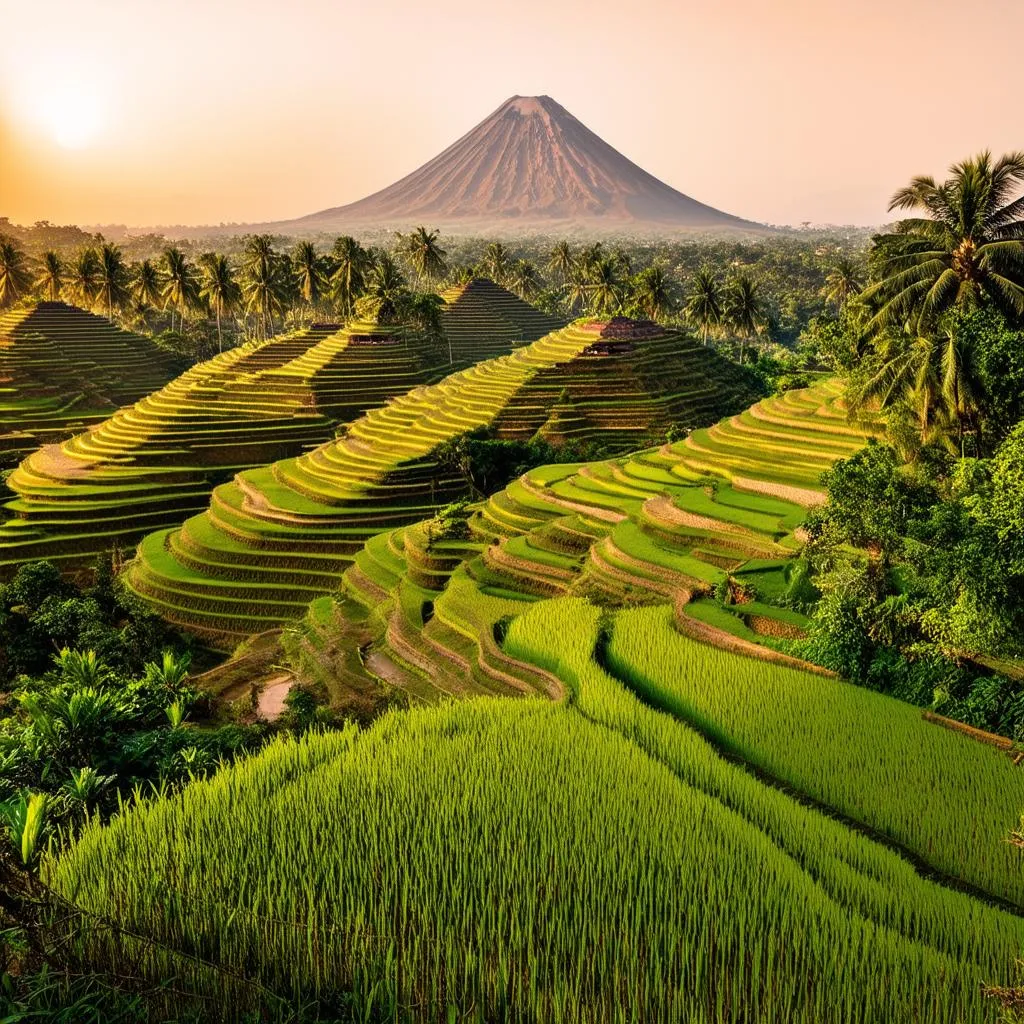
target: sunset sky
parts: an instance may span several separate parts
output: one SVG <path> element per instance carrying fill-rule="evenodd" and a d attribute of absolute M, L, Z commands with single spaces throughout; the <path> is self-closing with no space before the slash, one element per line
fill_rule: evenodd
<path fill-rule="evenodd" d="M 194 224 L 282 219 L 349 202 L 389 184 L 436 154 L 513 94 L 549 94 L 625 155 L 681 191 L 731 213 L 766 223 L 879 223 L 890 193 L 914 173 L 942 173 L 950 163 L 986 146 L 998 152 L 1024 147 L 1019 78 L 1024 2 L 1014 0 L 730 0 L 718 4 L 685 0 L 477 0 L 287 0 L 52 0 L 45 5 L 0 1 L 0 214 L 22 224 L 43 218 L 60 223 Z"/>

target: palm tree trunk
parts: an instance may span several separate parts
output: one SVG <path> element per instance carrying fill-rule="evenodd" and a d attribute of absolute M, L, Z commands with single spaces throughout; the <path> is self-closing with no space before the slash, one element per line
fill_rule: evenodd
<path fill-rule="evenodd" d="M 218 340 L 218 349 L 221 355 L 223 351 L 221 327 L 221 312 L 219 303 L 215 306 L 216 312 L 216 317 Z"/>

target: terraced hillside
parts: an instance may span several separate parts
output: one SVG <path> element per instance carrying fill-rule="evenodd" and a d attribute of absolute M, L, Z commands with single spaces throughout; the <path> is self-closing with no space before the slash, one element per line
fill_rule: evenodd
<path fill-rule="evenodd" d="M 454 286 L 441 293 L 445 303 L 441 316 L 446 335 L 451 344 L 455 363 L 467 365 L 502 355 L 521 345 L 538 339 L 566 325 L 564 321 L 546 314 L 520 299 L 516 295 L 487 279 L 476 278 L 466 283 Z"/>
<path fill-rule="evenodd" d="M 233 482 L 216 488 L 208 512 L 188 520 L 180 530 L 165 530 L 146 537 L 126 578 L 130 586 L 170 620 L 212 634 L 247 635 L 302 615 L 310 600 L 336 588 L 346 567 L 368 538 L 392 527 L 423 518 L 439 506 L 467 494 L 468 485 L 458 465 L 438 464 L 438 446 L 476 428 L 489 428 L 499 438 L 529 438 L 538 434 L 555 442 L 595 440 L 622 449 L 636 447 L 664 433 L 669 423 L 712 421 L 723 409 L 743 407 L 751 391 L 746 375 L 705 348 L 645 321 L 579 322 L 505 356 L 452 375 L 437 385 L 416 389 L 351 424 L 344 437 L 303 456 L 239 474 Z"/>
<path fill-rule="evenodd" d="M 824 499 L 818 483 L 822 470 L 861 447 L 874 427 L 849 423 L 838 383 L 828 382 L 765 400 L 682 441 L 607 462 L 545 467 L 530 472 L 476 508 L 468 524 L 468 537 L 444 537 L 430 520 L 373 538 L 358 554 L 344 578 L 348 595 L 374 614 L 378 641 L 375 656 L 395 665 L 385 674 L 428 701 L 443 693 L 500 692 L 548 687 L 532 673 L 507 664 L 493 635 L 496 624 L 538 598 L 583 593 L 620 605 L 640 600 L 673 602 L 681 630 L 763 657 L 765 637 L 798 635 L 805 619 L 772 601 L 798 583 L 793 556 L 800 543 L 793 534 L 809 506 Z M 723 606 L 708 596 L 730 576 L 755 599 Z"/>
<path fill-rule="evenodd" d="M 178 372 L 174 360 L 147 338 L 121 330 L 106 319 L 61 302 L 40 302 L 33 306 L 0 314 L 0 468 L 9 467 L 42 444 L 60 441 L 163 386 Z"/>
<path fill-rule="evenodd" d="M 44 880 L 92 914 L 115 914 L 131 926 L 123 934 L 86 931 L 80 948 L 101 968 L 175 979 L 232 1020 L 255 1009 L 252 980 L 286 998 L 345 999 L 354 1011 L 433 1023 L 473 1006 L 494 1007 L 499 1020 L 762 1022 L 766 1024 L 984 1024 L 994 1019 L 982 983 L 1007 984 L 1024 936 L 1024 863 L 1005 837 L 1024 804 L 1024 774 L 1005 753 L 924 721 L 915 707 L 823 674 L 758 642 L 801 624 L 774 601 L 795 581 L 796 526 L 820 499 L 819 473 L 863 444 L 877 425 L 849 423 L 837 383 L 765 400 L 679 442 L 614 460 L 534 470 L 475 508 L 464 529 L 436 519 L 372 536 L 344 575 L 346 596 L 314 601 L 304 628 L 329 628 L 361 607 L 379 639 L 358 653 L 370 670 L 428 705 L 389 713 L 369 728 L 286 739 L 180 793 L 140 802 L 106 826 L 91 822 L 73 845 L 44 858 Z M 757 592 L 726 608 L 700 597 L 723 582 Z M 440 698 L 489 693 L 549 699 L 448 701 Z"/>
<path fill-rule="evenodd" d="M 241 470 L 298 454 L 329 440 L 337 426 L 430 379 L 448 359 L 442 345 L 406 330 L 358 321 L 341 330 L 337 325 L 322 325 L 228 352 L 196 367 L 92 429 L 60 444 L 48 445 L 28 456 L 10 477 L 9 485 L 18 495 L 4 509 L 9 518 L 0 526 L 0 573 L 30 558 L 46 557 L 70 565 L 92 562 L 96 554 L 114 545 L 129 546 L 157 527 L 176 524 L 206 507 L 211 489 Z"/>

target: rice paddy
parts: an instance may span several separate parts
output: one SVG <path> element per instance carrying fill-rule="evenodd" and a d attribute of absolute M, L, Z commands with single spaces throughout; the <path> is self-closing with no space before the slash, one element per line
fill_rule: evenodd
<path fill-rule="evenodd" d="M 354 557 L 374 534 L 428 517 L 440 506 L 467 495 L 468 484 L 458 466 L 438 462 L 439 446 L 477 428 L 488 428 L 496 437 L 526 440 L 540 435 L 554 444 L 593 441 L 625 451 L 664 435 L 669 425 L 684 420 L 709 422 L 725 408 L 741 408 L 751 387 L 743 373 L 709 351 L 649 322 L 618 320 L 578 322 L 497 359 L 487 360 L 428 387 L 415 388 L 348 424 L 339 438 L 301 456 L 242 473 L 214 490 L 209 509 L 174 528 L 146 536 L 126 579 L 133 590 L 163 616 L 203 635 L 230 640 L 301 617 L 313 598 L 335 590 Z"/>
<path fill-rule="evenodd" d="M 599 609 L 576 597 L 534 604 L 513 621 L 504 642 L 507 654 L 565 683 L 565 700 L 477 700 L 390 714 L 369 729 L 286 741 L 179 794 L 138 805 L 104 828 L 93 825 L 69 852 L 43 866 L 47 882 L 90 912 L 122 921 L 127 933 L 93 929 L 89 941 L 92 962 L 184 981 L 231 1015 L 245 1010 L 258 982 L 291 1003 L 347 996 L 356 1014 L 422 1021 L 461 1019 L 593 1021 L 824 1022 L 980 1022 L 990 1019 L 979 982 L 1003 978 L 1024 937 L 1024 919 L 922 876 L 901 855 L 735 765 L 680 716 L 651 706 L 601 665 L 604 634 L 635 644 L 634 628 L 661 610 L 622 613 L 606 625 Z M 679 665 L 688 684 L 740 689 L 736 672 L 770 675 L 778 670 L 728 653 L 712 664 L 696 656 Z M 948 752 L 969 770 L 989 756 L 1008 780 L 1014 769 L 994 752 L 953 735 Z"/>
<path fill-rule="evenodd" d="M 176 373 L 174 360 L 163 353 L 150 339 L 121 330 L 108 320 L 61 302 L 41 302 L 29 307 L 0 313 L 0 469 L 8 468 L 43 444 L 57 442 L 106 418 L 119 407 L 133 402 L 166 384 Z"/>
<path fill-rule="evenodd" d="M 674 604 L 680 630 L 738 649 L 769 657 L 773 638 L 799 635 L 806 618 L 770 599 L 786 592 L 798 541 L 794 534 L 810 505 L 823 500 L 819 475 L 838 458 L 856 451 L 877 428 L 874 422 L 850 423 L 838 383 L 826 380 L 810 388 L 767 399 L 681 441 L 604 462 L 544 467 L 531 471 L 474 509 L 468 540 L 448 545 L 431 540 L 429 523 L 399 529 L 359 550 L 344 578 L 347 595 L 373 612 L 381 646 L 411 669 L 406 686 L 419 693 L 500 692 L 502 684 L 480 659 L 496 621 L 511 612 L 504 608 L 477 628 L 452 630 L 445 618 L 455 590 L 474 588 L 477 594 L 504 593 L 521 601 L 583 593 L 617 606 L 638 601 Z M 728 576 L 747 582 L 766 598 L 725 607 L 699 595 L 712 593 Z M 734 452 L 745 435 L 747 459 L 738 466 Z M 431 607 L 426 621 L 417 621 L 417 603 Z M 439 655 L 443 650 L 459 655 L 456 661 Z"/>

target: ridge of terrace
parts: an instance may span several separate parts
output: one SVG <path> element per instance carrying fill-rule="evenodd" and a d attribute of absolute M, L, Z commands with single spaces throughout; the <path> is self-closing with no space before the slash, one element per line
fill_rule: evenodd
<path fill-rule="evenodd" d="M 611 355 L 589 354 L 596 332 L 585 322 L 574 323 L 506 356 L 480 363 L 433 385 L 416 388 L 352 422 L 341 437 L 306 454 L 246 472 L 215 490 L 208 510 L 180 527 L 147 536 L 125 578 L 131 588 L 171 620 L 208 635 L 244 635 L 299 617 L 312 599 L 334 588 L 356 552 L 376 533 L 425 517 L 438 507 L 466 495 L 469 486 L 458 466 L 439 463 L 437 449 L 446 442 L 483 427 L 496 437 L 528 439 L 538 433 L 556 443 L 597 441 L 621 451 L 658 438 L 682 415 L 706 422 L 749 401 L 752 386 L 739 369 L 673 331 L 643 325 L 631 350 Z M 568 403 L 586 412 L 572 430 L 543 431 L 554 406 Z"/>
<path fill-rule="evenodd" d="M 70 434 L 109 416 L 118 407 L 131 403 L 163 385 L 177 373 L 174 359 L 145 337 L 121 329 L 107 319 L 62 302 L 40 302 L 32 306 L 0 314 L 0 468 L 9 467 L 42 444 L 63 440 Z"/>
<path fill-rule="evenodd" d="M 189 370 L 158 391 L 121 410 L 101 424 L 58 445 L 46 446 L 26 457 L 8 480 L 17 497 L 5 505 L 9 518 L 0 525 L 0 572 L 9 571 L 27 559 L 44 556 L 70 567 L 90 562 L 98 553 L 115 545 L 130 545 L 155 528 L 176 523 L 206 506 L 211 488 L 239 471 L 313 448 L 331 436 L 335 426 L 430 378 L 445 357 L 439 344 L 405 328 L 358 321 L 341 330 L 332 325 L 306 329 L 256 345 L 231 350 Z M 364 339 L 382 339 L 383 345 L 360 344 Z"/>

